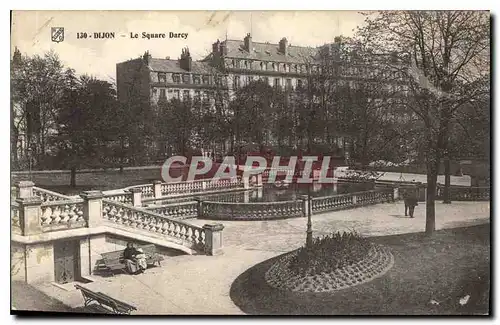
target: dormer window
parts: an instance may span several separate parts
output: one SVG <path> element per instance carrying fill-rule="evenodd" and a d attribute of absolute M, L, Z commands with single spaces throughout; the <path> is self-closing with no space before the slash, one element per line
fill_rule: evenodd
<path fill-rule="evenodd" d="M 209 84 L 209 77 L 207 76 L 203 76 L 202 79 L 203 84 Z"/>
<path fill-rule="evenodd" d="M 166 73 L 158 73 L 158 81 L 161 83 L 165 83 L 166 81 Z"/>
<path fill-rule="evenodd" d="M 178 74 L 172 74 L 172 79 L 174 83 L 180 83 L 180 75 Z"/>
<path fill-rule="evenodd" d="M 201 84 L 201 80 L 199 75 L 194 75 L 193 78 L 193 83 L 196 84 Z"/>
<path fill-rule="evenodd" d="M 190 76 L 187 74 L 183 74 L 182 79 L 183 79 L 183 83 L 187 83 L 186 84 L 190 83 Z"/>

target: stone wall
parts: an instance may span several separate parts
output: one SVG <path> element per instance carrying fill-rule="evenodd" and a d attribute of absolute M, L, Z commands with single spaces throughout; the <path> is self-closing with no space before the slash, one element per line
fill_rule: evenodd
<path fill-rule="evenodd" d="M 25 282 L 26 280 L 25 247 L 24 245 L 12 243 L 11 246 L 11 281 L 20 281 Z"/>

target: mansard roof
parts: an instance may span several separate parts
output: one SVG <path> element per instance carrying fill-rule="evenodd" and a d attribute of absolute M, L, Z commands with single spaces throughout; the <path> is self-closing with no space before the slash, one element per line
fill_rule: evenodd
<path fill-rule="evenodd" d="M 282 62 L 302 64 L 314 62 L 318 60 L 319 49 L 317 48 L 297 46 L 287 46 L 287 55 L 279 51 L 279 45 L 277 44 L 257 42 L 252 42 L 252 49 L 249 51 L 246 50 L 243 40 L 228 40 L 221 42 L 227 46 L 227 54 L 225 57 L 230 58 L 249 59 L 253 60 L 268 61 Z"/>
<path fill-rule="evenodd" d="M 213 69 L 208 63 L 204 62 L 196 61 L 192 61 L 192 65 L 191 72 L 181 68 L 179 60 L 164 59 L 158 58 L 151 58 L 149 61 L 149 66 L 152 71 L 158 72 L 181 73 L 206 74 L 213 74 Z"/>

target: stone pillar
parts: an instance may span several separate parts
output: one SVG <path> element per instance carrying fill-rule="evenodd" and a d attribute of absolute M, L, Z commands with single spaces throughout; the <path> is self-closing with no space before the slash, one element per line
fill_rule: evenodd
<path fill-rule="evenodd" d="M 221 224 L 206 224 L 202 227 L 205 231 L 205 254 L 210 256 L 221 255 L 223 252 L 223 237 L 222 237 L 224 226 Z"/>
<path fill-rule="evenodd" d="M 156 181 L 153 181 L 153 188 L 154 198 L 157 199 L 161 198 L 162 196 L 161 190 L 161 186 L 162 182 L 158 180 L 154 180 Z"/>
<path fill-rule="evenodd" d="M 35 184 L 31 181 L 21 181 L 16 185 L 17 191 L 17 197 L 19 198 L 23 198 L 32 197 L 33 195 L 33 187 Z"/>
<path fill-rule="evenodd" d="M 80 248 L 79 255 L 80 256 L 79 265 L 80 275 L 83 276 L 87 276 L 92 275 L 91 255 L 90 252 L 90 238 L 84 238 L 79 240 L 79 250 Z"/>
<path fill-rule="evenodd" d="M 198 198 L 194 198 L 194 201 L 197 201 L 197 217 L 198 219 L 202 219 L 203 215 L 203 203 L 202 199 Z"/>
<path fill-rule="evenodd" d="M 244 203 L 249 203 L 250 201 L 250 191 L 244 191 L 243 196 L 244 194 Z M 256 195 L 253 195 L 257 193 L 253 192 L 252 193 L 254 198 L 255 196 Z"/>
<path fill-rule="evenodd" d="M 132 193 L 132 205 L 135 207 L 141 207 L 142 203 L 142 190 L 139 188 L 132 188 L 128 191 Z"/>
<path fill-rule="evenodd" d="M 22 234 L 25 236 L 33 235 L 42 233 L 41 216 L 41 207 L 42 201 L 40 197 L 31 197 L 19 198 L 15 200 L 19 205 L 19 218 L 20 226 L 22 230 Z"/>
<path fill-rule="evenodd" d="M 302 200 L 302 213 L 303 217 L 307 217 L 308 215 L 309 203 L 308 196 L 306 195 L 302 195 L 298 198 Z"/>
<path fill-rule="evenodd" d="M 357 196 L 355 193 L 353 196 L 353 204 L 356 205 L 357 203 Z"/>
<path fill-rule="evenodd" d="M 244 189 L 249 189 L 250 187 L 250 183 L 249 178 L 248 176 L 244 177 L 242 175 L 243 185 Z"/>
<path fill-rule="evenodd" d="M 80 195 L 84 200 L 84 205 L 83 210 L 84 216 L 88 222 L 88 227 L 96 227 L 101 225 L 103 219 L 102 216 L 102 203 L 103 193 L 100 191 L 85 191 Z"/>

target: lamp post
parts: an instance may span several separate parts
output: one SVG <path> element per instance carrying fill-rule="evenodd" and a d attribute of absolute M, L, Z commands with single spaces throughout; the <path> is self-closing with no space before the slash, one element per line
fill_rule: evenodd
<path fill-rule="evenodd" d="M 307 220 L 306 242 L 306 246 L 307 248 L 311 248 L 313 239 L 312 238 L 312 222 L 311 217 L 312 213 L 311 208 L 311 192 L 310 194 L 311 188 L 311 184 L 308 185 L 307 206 L 307 214 L 308 222 Z"/>
<path fill-rule="evenodd" d="M 29 168 L 29 178 L 31 182 L 32 180 L 32 148 L 30 147 L 28 147 L 27 152 L 28 156 Z"/>

